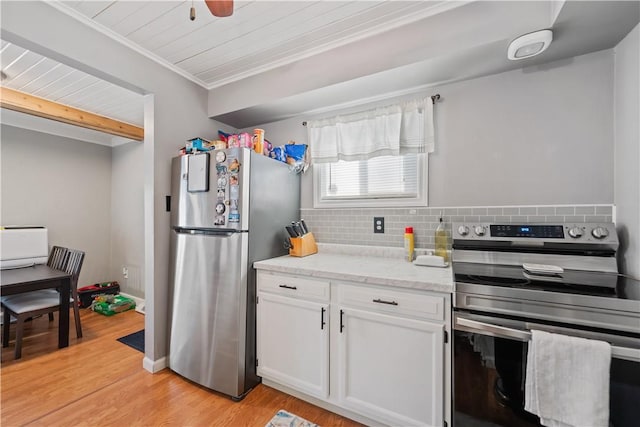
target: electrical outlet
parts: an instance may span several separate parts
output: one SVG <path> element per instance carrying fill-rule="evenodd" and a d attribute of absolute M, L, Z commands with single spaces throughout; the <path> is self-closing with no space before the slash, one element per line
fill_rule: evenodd
<path fill-rule="evenodd" d="M 124 279 L 128 279 L 129 277 L 129 271 L 127 267 L 123 265 L 122 272 Z"/>
<path fill-rule="evenodd" d="M 384 233 L 384 217 L 374 217 L 374 233 Z"/>

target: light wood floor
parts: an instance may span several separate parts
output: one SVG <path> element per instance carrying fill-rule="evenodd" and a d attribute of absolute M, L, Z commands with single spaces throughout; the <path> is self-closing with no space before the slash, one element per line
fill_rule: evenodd
<path fill-rule="evenodd" d="M 4 427 L 28 425 L 35 426 L 264 426 L 279 409 L 284 409 L 322 426 L 359 426 L 360 424 L 260 384 L 241 402 L 233 402 L 228 398 L 192 383 L 166 369 L 156 374 L 151 374 L 142 368 L 143 354 L 117 341 L 119 337 L 138 331 L 144 327 L 144 315 L 131 311 L 108 317 L 81 309 L 84 338 L 76 339 L 72 320 L 70 335 L 70 347 L 57 350 L 57 320 L 49 323 L 46 316 L 35 319 L 26 329 L 21 360 L 13 360 L 13 327 L 10 346 L 2 350 L 0 424 Z"/>

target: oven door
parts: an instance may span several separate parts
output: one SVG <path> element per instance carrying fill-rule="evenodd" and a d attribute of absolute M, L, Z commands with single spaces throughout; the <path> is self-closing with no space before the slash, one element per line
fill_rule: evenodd
<path fill-rule="evenodd" d="M 508 319 L 495 316 L 456 311 L 454 315 L 453 407 L 455 427 L 479 427 L 486 426 L 525 427 L 540 426 L 538 417 L 524 410 L 524 396 L 527 353 L 531 329 L 606 341 L 612 343 L 612 357 L 610 388 L 610 426 L 617 427 L 636 426 L 640 413 L 640 338 L 576 329 L 561 325 L 537 324 L 523 320 Z"/>

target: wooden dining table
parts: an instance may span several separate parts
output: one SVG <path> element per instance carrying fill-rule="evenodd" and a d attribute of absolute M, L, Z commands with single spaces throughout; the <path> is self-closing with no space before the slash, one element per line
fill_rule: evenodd
<path fill-rule="evenodd" d="M 69 316 L 71 281 L 71 275 L 63 271 L 57 270 L 43 264 L 37 264 L 32 266 L 12 269 L 8 269 L 0 271 L 0 295 L 5 296 L 38 290 L 42 289 L 55 288 L 59 289 L 59 324 L 58 347 L 63 348 L 69 346 Z"/>

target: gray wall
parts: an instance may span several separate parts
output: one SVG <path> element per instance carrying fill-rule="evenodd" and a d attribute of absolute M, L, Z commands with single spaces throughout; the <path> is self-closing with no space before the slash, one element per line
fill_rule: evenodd
<path fill-rule="evenodd" d="M 112 149 L 111 198 L 111 222 L 109 276 L 120 282 L 122 292 L 144 298 L 144 214 L 144 184 L 144 148 L 143 144 L 131 142 Z M 125 278 L 122 272 L 123 267 L 128 268 L 128 278 Z"/>
<path fill-rule="evenodd" d="M 150 210 L 147 214 L 145 203 L 145 228 L 151 228 L 145 234 L 145 331 L 146 347 L 144 366 L 153 370 L 163 367 L 163 358 L 167 353 L 168 273 L 169 241 L 169 215 L 165 211 L 165 197 L 170 191 L 170 160 L 187 139 L 197 136 L 206 137 L 216 133 L 219 124 L 207 118 L 207 90 L 163 67 L 103 34 L 94 30 L 43 2 L 2 2 L 1 26 L 3 39 L 39 53 L 145 95 L 152 94 L 154 98 L 151 119 L 145 111 L 145 133 L 149 139 L 145 139 L 144 159 L 145 199 L 149 193 Z"/>
<path fill-rule="evenodd" d="M 48 229 L 49 246 L 60 245 L 82 250 L 86 253 L 79 280 L 79 287 L 111 279 L 109 267 L 110 252 L 111 214 L 111 148 L 38 132 L 2 125 L 1 158 L 1 225 L 45 225 Z"/>
<path fill-rule="evenodd" d="M 143 144 L 133 142 L 113 148 L 11 126 L 2 125 L 2 213 L 1 220 L 3 225 L 44 225 L 48 227 L 49 244 L 67 246 L 83 250 L 86 254 L 78 285 L 83 286 L 99 282 L 118 280 L 123 292 L 144 298 L 143 275 L 144 256 L 143 179 Z M 122 266 L 129 268 L 129 279 L 123 277 Z"/>
<path fill-rule="evenodd" d="M 640 25 L 636 27 L 615 49 L 615 173 L 615 180 L 614 199 L 617 209 L 616 214 L 618 231 L 621 241 L 620 271 L 640 279 L 640 104 Z"/>
<path fill-rule="evenodd" d="M 611 105 L 613 62 L 612 50 L 607 50 L 537 67 L 527 68 L 436 88 L 444 99 L 436 107 L 437 147 L 429 162 L 429 198 L 431 206 L 452 206 L 542 204 L 588 204 L 613 202 L 613 134 Z"/>
<path fill-rule="evenodd" d="M 522 69 L 432 88 L 427 92 L 416 94 L 408 99 L 440 93 L 443 98 L 435 104 L 436 151 L 429 156 L 429 205 L 443 207 L 578 204 L 609 204 L 613 202 L 613 118 L 611 97 L 613 92 L 613 50 L 606 50 L 540 66 Z M 306 116 L 262 125 L 267 139 L 276 144 L 286 143 L 290 138 L 302 144 L 307 142 L 306 129 L 301 125 L 302 121 L 319 117 Z M 302 208 L 313 208 L 311 172 L 303 180 Z"/>

